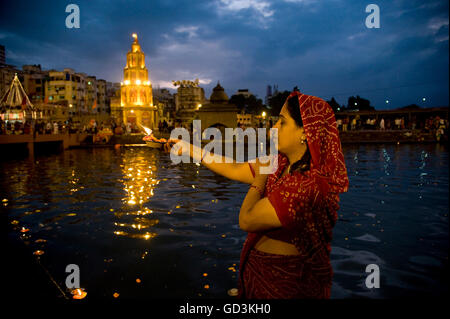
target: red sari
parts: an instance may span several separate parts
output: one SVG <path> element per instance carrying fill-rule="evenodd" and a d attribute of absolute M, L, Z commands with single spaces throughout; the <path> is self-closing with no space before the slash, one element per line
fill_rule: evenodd
<path fill-rule="evenodd" d="M 323 99 L 294 92 L 289 96 L 299 99 L 300 110 L 311 158 L 310 170 L 305 172 L 294 172 L 280 177 L 289 163 L 287 157 L 280 153 L 278 157 L 278 170 L 269 176 L 266 183 L 265 194 L 273 206 L 282 225 L 282 228 L 261 232 L 249 233 L 243 247 L 240 260 L 239 289 L 239 298 L 265 299 L 270 298 L 284 299 L 291 298 L 329 298 L 333 273 L 330 261 L 332 230 L 337 220 L 337 211 L 339 207 L 339 193 L 348 191 L 348 178 L 334 113 L 329 105 Z M 300 254 L 286 256 L 261 252 L 253 248 L 263 235 L 288 242 L 295 245 Z"/>

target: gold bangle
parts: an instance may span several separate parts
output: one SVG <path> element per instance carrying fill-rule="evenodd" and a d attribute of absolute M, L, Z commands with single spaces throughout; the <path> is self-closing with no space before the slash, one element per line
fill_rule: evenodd
<path fill-rule="evenodd" d="M 260 195 L 260 197 L 263 197 L 264 195 L 264 191 L 260 190 L 262 189 L 260 188 L 259 187 L 255 185 L 252 185 L 251 184 L 250 189 L 255 188 L 255 190 L 257 190 Z"/>
<path fill-rule="evenodd" d="M 201 151 L 201 156 L 200 163 L 202 163 L 204 158 L 203 149 Z"/>

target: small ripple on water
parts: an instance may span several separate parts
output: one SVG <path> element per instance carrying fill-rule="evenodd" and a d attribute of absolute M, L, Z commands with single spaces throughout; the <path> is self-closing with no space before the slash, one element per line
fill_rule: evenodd
<path fill-rule="evenodd" d="M 368 234 L 364 234 L 364 235 L 358 237 L 354 237 L 354 239 L 361 240 L 361 241 L 374 242 L 382 242 L 379 239 L 372 235 Z"/>

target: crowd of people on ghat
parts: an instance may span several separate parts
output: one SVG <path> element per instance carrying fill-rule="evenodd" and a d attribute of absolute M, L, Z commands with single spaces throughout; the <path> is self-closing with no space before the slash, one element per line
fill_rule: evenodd
<path fill-rule="evenodd" d="M 348 131 L 369 130 L 420 130 L 426 133 L 435 133 L 439 130 L 443 130 L 447 133 L 449 124 L 448 120 L 437 115 L 435 116 L 431 116 L 425 119 L 417 119 L 416 117 L 412 117 L 410 121 L 404 117 L 386 118 L 382 117 L 378 119 L 374 117 L 373 118 L 367 117 L 365 120 L 358 116 L 351 119 L 349 117 L 341 118 L 337 118 L 336 123 L 339 131 L 344 132 Z"/>
<path fill-rule="evenodd" d="M 0 117 L 0 134 L 10 134 L 14 135 L 21 134 L 55 134 L 78 133 L 97 134 L 98 132 L 107 131 L 118 135 L 138 133 L 143 131 L 136 123 L 123 123 L 117 124 L 114 120 L 97 122 L 96 120 L 91 120 L 88 124 L 82 125 L 68 121 L 55 121 L 45 120 L 5 121 Z M 408 130 L 417 130 L 425 133 L 429 133 L 437 137 L 448 136 L 449 121 L 437 115 L 422 119 L 418 119 L 414 116 L 409 120 L 404 117 L 387 118 L 383 117 L 379 118 L 372 117 L 362 118 L 357 115 L 351 119 L 348 117 L 336 119 L 336 124 L 339 132 L 369 130 L 389 131 Z M 182 125 L 180 121 L 168 120 L 165 119 L 158 122 L 158 131 L 162 133 L 170 133 L 172 129 L 179 127 L 184 127 L 189 130 L 190 126 Z M 244 129 L 251 127 L 258 128 L 266 127 L 270 129 L 273 125 L 273 121 L 270 119 L 266 121 L 261 121 L 252 126 L 238 122 L 237 127 Z"/>

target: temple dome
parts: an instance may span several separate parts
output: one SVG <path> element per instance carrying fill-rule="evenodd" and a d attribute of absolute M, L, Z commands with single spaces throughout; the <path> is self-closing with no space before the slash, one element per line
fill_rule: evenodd
<path fill-rule="evenodd" d="M 213 103 L 228 103 L 229 98 L 228 97 L 224 90 L 224 88 L 218 83 L 216 87 L 213 90 L 213 92 L 210 97 L 210 102 Z"/>

